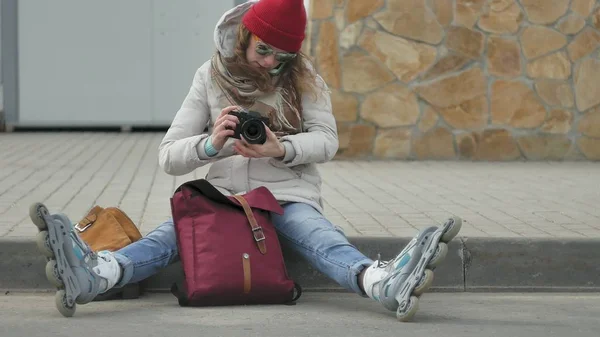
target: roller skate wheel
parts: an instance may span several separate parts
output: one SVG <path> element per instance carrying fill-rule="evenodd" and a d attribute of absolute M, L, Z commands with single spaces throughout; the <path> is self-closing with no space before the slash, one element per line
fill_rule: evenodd
<path fill-rule="evenodd" d="M 443 261 L 446 257 L 448 250 L 447 244 L 443 242 L 439 242 L 435 252 L 431 258 L 428 264 L 429 269 L 434 269 L 438 267 Z"/>
<path fill-rule="evenodd" d="M 432 270 L 428 269 L 426 269 L 420 279 L 416 287 L 414 288 L 413 293 L 415 296 L 419 296 L 426 292 L 431 286 L 433 282 L 434 276 L 434 274 Z"/>
<path fill-rule="evenodd" d="M 47 227 L 45 221 L 43 220 L 43 216 L 45 216 L 49 215 L 48 209 L 41 203 L 35 203 L 30 206 L 29 213 L 30 217 L 33 222 L 38 228 L 40 230 L 45 230 Z"/>
<path fill-rule="evenodd" d="M 447 221 L 451 221 L 452 223 L 449 228 L 445 231 L 440 240 L 446 243 L 449 242 L 459 233 L 462 226 L 462 220 L 461 218 L 457 216 L 453 216 Z"/>
<path fill-rule="evenodd" d="M 45 270 L 47 279 L 55 286 L 58 288 L 58 287 L 62 287 L 64 284 L 60 275 L 57 264 L 56 260 L 49 260 L 46 264 L 46 266 Z"/>
<path fill-rule="evenodd" d="M 48 231 L 43 230 L 45 231 L 41 231 L 36 234 L 36 244 L 39 251 L 45 256 L 49 258 L 51 258 L 55 255 L 51 248 L 50 243 L 49 235 Z"/>
<path fill-rule="evenodd" d="M 407 322 L 411 320 L 414 316 L 418 310 L 419 299 L 415 296 L 411 296 L 408 301 L 403 301 L 399 306 L 397 310 L 396 315 L 397 319 L 402 322 Z"/>
<path fill-rule="evenodd" d="M 76 310 L 76 304 L 69 305 L 67 297 L 66 292 L 64 289 L 60 289 L 62 290 L 57 291 L 55 297 L 55 304 L 58 310 L 63 316 L 68 317 L 72 317 L 74 314 Z"/>

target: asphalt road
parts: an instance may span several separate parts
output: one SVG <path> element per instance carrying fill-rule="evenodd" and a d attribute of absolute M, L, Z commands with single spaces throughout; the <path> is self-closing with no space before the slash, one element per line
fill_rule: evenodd
<path fill-rule="evenodd" d="M 337 336 L 400 336 L 421 337 L 429 336 L 462 337 L 511 336 L 543 337 L 558 336 L 563 337 L 600 336 L 600 294 L 545 294 L 429 293 L 424 295 L 414 322 L 404 323 L 396 321 L 394 313 L 386 310 L 373 301 L 349 294 L 329 293 L 305 293 L 297 306 L 254 306 L 195 308 L 181 308 L 171 294 L 147 294 L 136 300 L 95 302 L 78 307 L 74 317 L 65 319 L 55 310 L 53 294 L 35 294 L 9 293 L 0 296 L 0 337 L 29 336 L 75 336 L 79 337 L 156 336 L 262 336 Z"/>

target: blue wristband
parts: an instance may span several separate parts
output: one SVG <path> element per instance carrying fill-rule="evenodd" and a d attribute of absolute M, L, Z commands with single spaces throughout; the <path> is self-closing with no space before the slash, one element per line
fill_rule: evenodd
<path fill-rule="evenodd" d="M 206 140 L 204 148 L 207 155 L 207 156 L 212 157 L 216 155 L 219 151 L 215 149 L 212 145 L 212 140 L 211 142 L 212 137 L 211 136 Z"/>

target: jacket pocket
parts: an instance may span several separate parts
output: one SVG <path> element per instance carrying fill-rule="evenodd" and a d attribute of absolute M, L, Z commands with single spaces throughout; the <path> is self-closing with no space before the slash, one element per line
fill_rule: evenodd
<path fill-rule="evenodd" d="M 301 179 L 313 185 L 317 186 L 321 184 L 321 179 L 319 176 L 311 174 L 304 172 L 302 172 L 301 175 Z"/>
<path fill-rule="evenodd" d="M 271 158 L 263 163 L 266 167 L 264 171 L 266 174 L 261 177 L 261 181 L 272 182 L 277 182 L 288 181 L 291 179 L 297 179 L 301 178 L 301 173 L 287 166 L 276 159 Z"/>

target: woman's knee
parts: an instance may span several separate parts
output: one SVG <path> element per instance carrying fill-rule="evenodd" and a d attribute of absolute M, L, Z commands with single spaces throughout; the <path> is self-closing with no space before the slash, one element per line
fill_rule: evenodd
<path fill-rule="evenodd" d="M 177 249 L 177 245 L 175 228 L 172 219 L 169 219 L 161 224 L 147 235 L 145 238 L 151 240 L 161 243 L 168 247 L 169 249 L 173 250 Z"/>
<path fill-rule="evenodd" d="M 348 241 L 342 229 L 329 221 L 326 217 L 311 206 L 306 204 L 297 203 L 288 205 L 284 208 L 285 215 L 275 218 L 275 224 L 279 232 L 287 239 L 301 245 L 317 250 L 326 250 L 333 246 L 346 245 Z"/>
<path fill-rule="evenodd" d="M 285 221 L 288 222 L 295 226 L 301 223 L 309 223 L 309 226 L 314 227 L 319 227 L 328 230 L 332 229 L 344 235 L 343 229 L 330 221 L 327 217 L 312 206 L 308 204 L 298 202 L 291 204 L 287 207 L 284 208 L 285 214 L 284 212 Z"/>

